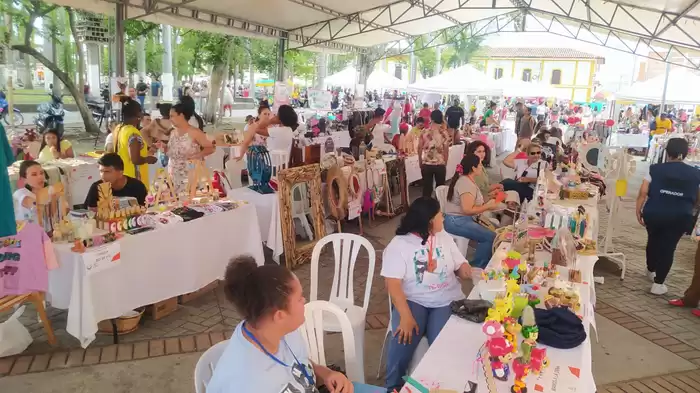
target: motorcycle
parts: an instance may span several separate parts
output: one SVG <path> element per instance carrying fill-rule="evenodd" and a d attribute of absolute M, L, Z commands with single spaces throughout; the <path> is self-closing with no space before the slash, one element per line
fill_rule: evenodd
<path fill-rule="evenodd" d="M 10 122 L 9 103 L 4 97 L 0 97 L 0 115 L 6 124 L 10 126 Z M 14 116 L 14 126 L 18 126 L 22 125 L 24 121 L 21 113 L 18 108 L 13 108 Z"/>
<path fill-rule="evenodd" d="M 86 98 L 86 103 L 92 114 L 93 118 L 98 125 L 102 133 L 109 133 L 109 124 L 117 119 L 117 112 L 113 110 L 109 97 L 109 91 L 105 89 L 102 90 L 101 97 L 90 96 Z"/>
<path fill-rule="evenodd" d="M 49 129 L 54 129 L 58 131 L 59 137 L 62 137 L 64 130 L 64 120 L 65 112 L 63 107 L 62 96 L 59 96 L 52 93 L 48 93 L 51 97 L 51 102 L 42 103 L 37 108 L 38 114 L 33 121 L 37 128 L 38 133 L 42 135 Z"/>

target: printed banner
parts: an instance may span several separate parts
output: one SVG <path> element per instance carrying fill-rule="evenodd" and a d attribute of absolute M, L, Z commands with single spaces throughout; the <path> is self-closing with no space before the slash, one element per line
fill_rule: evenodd
<path fill-rule="evenodd" d="M 120 243 L 116 241 L 97 247 L 88 249 L 82 254 L 84 267 L 85 267 L 85 275 L 88 276 L 117 266 L 120 262 Z"/>
<path fill-rule="evenodd" d="M 326 90 L 313 89 L 309 89 L 308 92 L 309 108 L 313 110 L 330 110 L 331 107 L 332 93 Z"/>
<path fill-rule="evenodd" d="M 284 82 L 276 81 L 274 87 L 274 101 L 272 111 L 276 113 L 281 105 L 290 105 L 290 98 L 292 93 L 293 87 Z"/>

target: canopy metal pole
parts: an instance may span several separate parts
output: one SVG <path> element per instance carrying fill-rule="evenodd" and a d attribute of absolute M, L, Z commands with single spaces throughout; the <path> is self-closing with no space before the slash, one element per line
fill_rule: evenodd
<path fill-rule="evenodd" d="M 669 75 L 670 73 L 671 64 L 670 63 L 666 63 L 666 68 L 665 73 L 664 84 L 662 93 L 662 97 L 660 110 L 659 114 L 665 112 L 666 100 L 667 91 Z"/>
<path fill-rule="evenodd" d="M 281 82 L 285 82 L 285 61 L 284 57 L 285 55 L 285 51 L 286 39 L 280 38 L 278 42 L 277 66 L 277 76 L 276 80 Z"/>
<path fill-rule="evenodd" d="M 124 22 L 126 18 L 126 5 L 122 3 L 118 3 L 116 6 L 115 21 L 116 32 L 115 43 L 115 49 L 117 61 L 116 70 L 117 77 L 122 77 L 126 76 L 125 67 L 126 69 L 125 48 L 125 41 Z"/>

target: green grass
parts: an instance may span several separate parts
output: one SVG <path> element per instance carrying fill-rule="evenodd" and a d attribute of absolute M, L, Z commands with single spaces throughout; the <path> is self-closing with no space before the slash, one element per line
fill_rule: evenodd
<path fill-rule="evenodd" d="M 42 89 L 35 89 L 31 90 L 25 89 L 17 89 L 13 91 L 13 102 L 16 104 L 38 104 L 49 101 L 49 97 L 47 92 Z M 63 98 L 64 104 L 74 104 L 74 99 L 70 96 L 64 96 Z"/>

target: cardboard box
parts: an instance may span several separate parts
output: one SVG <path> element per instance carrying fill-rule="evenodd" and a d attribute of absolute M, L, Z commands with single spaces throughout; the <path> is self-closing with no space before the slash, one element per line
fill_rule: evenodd
<path fill-rule="evenodd" d="M 153 320 L 158 320 L 164 318 L 172 313 L 177 310 L 178 306 L 178 297 L 173 297 L 153 304 L 147 307 L 147 311 L 151 316 Z"/>
<path fill-rule="evenodd" d="M 196 291 L 186 294 L 180 296 L 179 303 L 181 304 L 185 304 L 198 298 L 214 290 L 218 287 L 219 280 L 215 280 L 204 287 Z"/>

